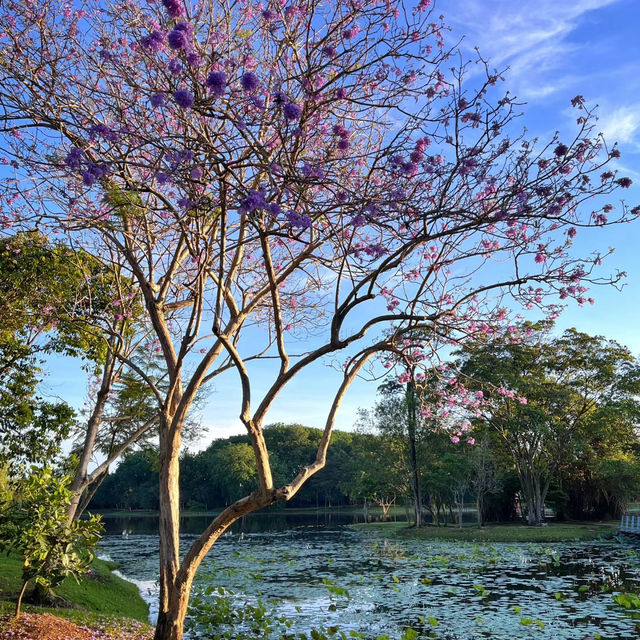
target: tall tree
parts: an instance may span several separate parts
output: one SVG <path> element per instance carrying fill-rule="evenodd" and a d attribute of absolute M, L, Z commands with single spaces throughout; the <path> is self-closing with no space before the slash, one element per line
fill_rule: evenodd
<path fill-rule="evenodd" d="M 598 259 L 581 260 L 570 252 L 577 226 L 603 225 L 636 217 L 640 208 L 608 220 L 609 208 L 583 213 L 581 204 L 632 182 L 604 168 L 613 153 L 594 132 L 594 115 L 577 96 L 578 125 L 567 139 L 535 144 L 515 131 L 516 103 L 497 88 L 500 75 L 478 58 L 483 75 L 465 84 L 465 63 L 450 71 L 454 53 L 444 46 L 441 23 L 430 13 L 428 0 L 410 10 L 399 2 L 307 1 L 296 5 L 182 1 L 88 0 L 80 9 L 59 0 L 5 1 L 0 12 L 0 121 L 8 160 L 18 173 L 2 183 L 2 216 L 14 229 L 39 227 L 61 231 L 71 246 L 81 245 L 135 283 L 135 297 L 121 301 L 121 310 L 140 303 L 162 352 L 167 384 L 161 388 L 124 355 L 117 355 L 144 378 L 158 402 L 160 458 L 160 602 L 156 639 L 181 638 L 192 581 L 200 562 L 226 528 L 241 515 L 295 495 L 305 481 L 323 467 L 338 407 L 353 380 L 377 353 L 397 354 L 411 367 L 430 354 L 429 340 L 420 349 L 414 335 L 460 339 L 505 319 L 498 297 L 509 294 L 526 304 L 543 304 L 547 292 L 582 299 Z M 232 368 L 237 372 L 243 393 L 238 412 L 252 442 L 259 488 L 224 509 L 182 555 L 179 540 L 179 471 L 182 428 L 200 386 Z M 346 357 L 315 459 L 284 486 L 275 487 L 262 425 L 273 402 L 297 374 L 340 352 Z M 251 362 L 263 356 L 275 358 L 270 386 L 257 403 L 252 394 Z"/>
<path fill-rule="evenodd" d="M 493 428 L 511 457 L 520 478 L 522 490 L 527 502 L 529 524 L 540 524 L 543 518 L 544 502 L 553 479 L 559 477 L 584 457 L 590 431 L 596 424 L 605 429 L 607 415 L 624 412 L 623 424 L 617 423 L 626 433 L 626 448 L 635 442 L 640 406 L 636 397 L 640 388 L 640 367 L 628 349 L 599 336 L 591 337 L 572 328 L 556 339 L 549 335 L 550 327 L 535 327 L 524 325 L 517 336 L 512 332 L 473 345 L 469 343 L 461 354 L 459 369 L 469 378 L 467 385 L 484 396 L 483 417 Z"/>
<path fill-rule="evenodd" d="M 135 308 L 123 314 L 113 307 L 114 298 L 128 298 L 130 282 L 83 249 L 73 250 L 65 243 L 53 240 L 36 230 L 7 236 L 0 244 L 0 292 L 3 302 L 0 319 L 0 455 L 16 464 L 23 462 L 50 462 L 59 449 L 61 441 L 73 432 L 77 439 L 76 454 L 67 466 L 73 477 L 71 487 L 74 497 L 68 504 L 69 519 L 76 519 L 82 512 L 81 498 L 90 487 L 94 490 L 119 455 L 148 432 L 155 421 L 147 414 L 144 421 L 131 419 L 132 394 L 149 399 L 150 392 L 146 386 L 142 390 L 119 356 L 129 356 L 136 351 L 141 334 L 131 328 Z M 95 381 L 88 403 L 87 415 L 80 419 L 65 401 L 44 400 L 39 391 L 45 355 L 52 353 L 82 359 L 86 370 Z M 89 474 L 89 465 L 100 444 L 105 459 Z M 122 400 L 126 401 L 127 411 L 123 412 Z"/>

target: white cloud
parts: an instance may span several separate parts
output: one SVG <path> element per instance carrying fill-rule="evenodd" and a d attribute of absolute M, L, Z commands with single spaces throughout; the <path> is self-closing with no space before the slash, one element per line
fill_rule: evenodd
<path fill-rule="evenodd" d="M 640 102 L 630 105 L 624 105 L 607 112 L 600 119 L 599 124 L 599 128 L 608 142 L 631 143 L 636 143 L 640 134 Z"/>
<path fill-rule="evenodd" d="M 463 46 L 470 48 L 478 46 L 482 55 L 490 60 L 491 65 L 500 68 L 508 65 L 510 84 L 516 94 L 529 100 L 545 98 L 561 89 L 580 83 L 580 74 L 588 74 L 595 70 L 581 68 L 578 73 L 568 73 L 566 65 L 569 58 L 578 56 L 579 47 L 568 38 L 582 24 L 589 12 L 598 10 L 621 0 L 493 0 L 490 4 L 483 0 L 450 0 L 439 5 L 445 16 L 445 20 L 452 25 L 456 36 L 465 35 Z"/>

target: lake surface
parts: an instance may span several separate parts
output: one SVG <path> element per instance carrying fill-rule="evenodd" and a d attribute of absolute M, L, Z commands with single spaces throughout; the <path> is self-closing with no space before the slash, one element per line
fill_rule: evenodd
<path fill-rule="evenodd" d="M 214 627 L 208 628 L 212 606 L 217 619 L 216 632 L 227 629 L 230 638 L 252 637 L 248 629 L 237 629 L 252 622 L 237 622 L 235 631 L 219 623 L 231 617 L 219 613 L 229 599 L 235 606 L 263 604 L 267 616 L 291 619 L 288 632 L 308 632 L 312 628 L 337 626 L 344 631 L 355 630 L 370 639 L 382 634 L 398 639 L 406 628 L 416 629 L 420 636 L 450 640 L 493 639 L 587 640 L 599 636 L 605 640 L 630 640 L 640 637 L 640 622 L 634 613 L 615 603 L 611 594 L 640 591 L 640 549 L 629 541 L 614 541 L 532 544 L 482 544 L 386 539 L 344 527 L 348 515 L 322 514 L 318 517 L 288 515 L 277 521 L 263 516 L 246 518 L 242 530 L 227 534 L 218 542 L 201 567 L 194 588 L 196 606 L 190 628 L 190 638 L 211 638 Z M 106 535 L 102 543 L 103 554 L 120 563 L 123 575 L 136 581 L 152 603 L 156 596 L 158 538 L 147 530 L 156 523 L 148 517 L 136 527 L 113 523 L 110 529 L 121 533 Z M 196 536 L 186 532 L 181 538 L 185 548 Z M 190 522 L 186 530 L 192 530 L 206 521 Z M 218 601 L 217 587 L 230 592 Z"/>

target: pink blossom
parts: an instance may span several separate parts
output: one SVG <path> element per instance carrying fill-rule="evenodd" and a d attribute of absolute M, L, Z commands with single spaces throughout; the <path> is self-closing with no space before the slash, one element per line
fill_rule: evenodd
<path fill-rule="evenodd" d="M 453 436 L 450 438 L 451 442 L 455 444 L 460 442 L 460 438 L 457 436 Z"/>

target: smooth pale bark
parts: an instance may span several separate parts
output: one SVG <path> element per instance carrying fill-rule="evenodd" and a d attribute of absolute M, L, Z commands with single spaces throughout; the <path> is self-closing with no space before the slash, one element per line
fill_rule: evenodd
<path fill-rule="evenodd" d="M 114 381 L 113 376 L 116 363 L 114 354 L 110 344 L 103 370 L 101 384 L 96 396 L 95 403 L 87 424 L 84 442 L 72 484 L 70 488 L 73 493 L 73 496 L 67 511 L 70 523 L 80 514 L 78 509 L 82 495 L 87 486 L 88 467 L 94 452 L 98 431 L 101 424 L 104 411 Z"/>
<path fill-rule="evenodd" d="M 244 388 L 243 410 L 241 416 L 254 446 L 259 482 L 258 490 L 232 504 L 219 514 L 193 543 L 180 564 L 179 533 L 179 465 L 181 416 L 166 417 L 161 427 L 160 448 L 161 452 L 159 481 L 160 487 L 160 603 L 154 640 L 182 640 L 191 588 L 196 572 L 205 556 L 223 533 L 237 520 L 245 515 L 279 501 L 286 501 L 292 498 L 309 478 L 324 467 L 329 444 L 337 411 L 350 384 L 375 350 L 364 351 L 349 370 L 345 372 L 343 380 L 334 398 L 316 454 L 316 460 L 308 466 L 301 469 L 290 484 L 278 489 L 273 486 L 267 451 L 260 422 L 248 418 L 248 377 L 240 359 L 236 362 Z"/>

